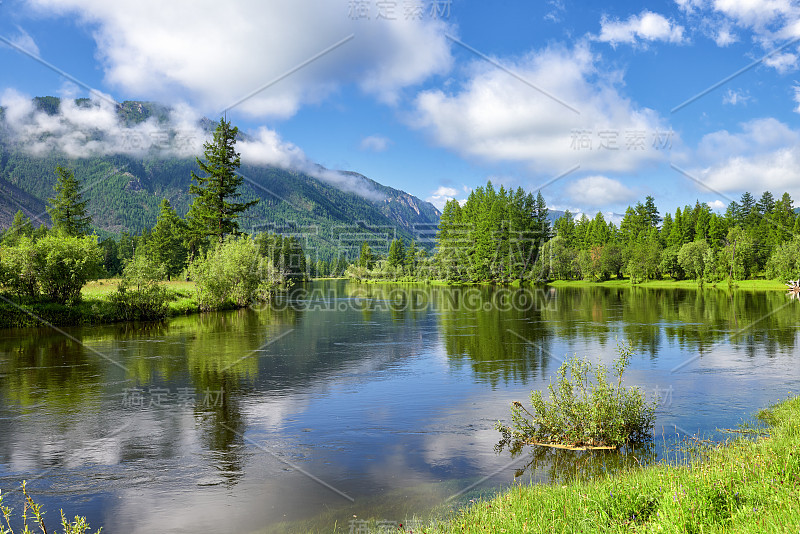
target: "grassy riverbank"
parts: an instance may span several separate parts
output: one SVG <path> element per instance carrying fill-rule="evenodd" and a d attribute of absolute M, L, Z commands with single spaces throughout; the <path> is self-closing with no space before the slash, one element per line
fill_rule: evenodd
<path fill-rule="evenodd" d="M 43 326 L 45 321 L 55 326 L 67 326 L 114 323 L 121 321 L 109 297 L 118 287 L 119 279 L 104 279 L 88 283 L 81 289 L 82 301 L 74 305 L 66 305 L 57 303 L 16 299 L 9 302 L 6 296 L 0 304 L 0 328 L 29 327 Z M 194 282 L 178 281 L 162 282 L 169 295 L 167 316 L 175 316 L 199 313 L 199 307 L 196 296 L 196 286 Z"/>
<path fill-rule="evenodd" d="M 635 287 L 659 289 L 704 289 L 762 291 L 787 291 L 787 286 L 783 281 L 758 279 L 734 281 L 730 286 L 728 281 L 712 282 L 705 282 L 702 286 L 695 280 L 650 280 L 632 285 L 629 279 L 623 278 L 603 281 L 575 280 L 555 280 L 545 284 L 552 287 L 595 287 L 626 288 Z M 454 287 L 465 286 L 489 286 L 498 284 L 491 281 L 454 283 L 444 280 L 417 280 L 410 276 L 393 280 L 384 278 L 351 280 L 363 284 L 385 284 L 392 285 L 419 284 Z M 499 284 L 510 287 L 520 287 L 532 283 L 515 280 L 507 284 Z"/>
<path fill-rule="evenodd" d="M 713 448 L 700 459 L 677 466 L 660 464 L 644 468 L 638 468 L 590 481 L 578 481 L 566 484 L 535 485 L 515 487 L 490 500 L 482 500 L 457 513 L 447 521 L 425 528 L 422 532 L 435 533 L 614 532 L 798 532 L 800 528 L 800 397 L 795 397 L 759 414 L 759 418 L 770 424 L 770 435 L 755 440 L 741 439 Z"/>
<path fill-rule="evenodd" d="M 555 287 L 601 287 L 624 288 L 636 287 L 660 289 L 697 289 L 701 287 L 696 280 L 655 280 L 638 283 L 632 286 L 628 279 L 614 279 L 601 282 L 579 280 L 567 281 L 562 280 L 550 282 L 548 285 Z M 787 291 L 786 283 L 775 280 L 742 280 L 733 282 L 732 289 L 741 290 L 768 291 Z M 727 281 L 712 283 L 705 282 L 701 288 L 727 290 L 731 289 Z"/>

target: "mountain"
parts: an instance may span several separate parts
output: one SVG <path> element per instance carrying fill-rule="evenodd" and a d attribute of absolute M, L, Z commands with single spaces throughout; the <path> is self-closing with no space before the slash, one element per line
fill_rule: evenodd
<path fill-rule="evenodd" d="M 407 243 L 413 239 L 423 246 L 431 246 L 440 214 L 434 206 L 402 191 L 385 186 L 355 172 L 334 172 L 321 168 L 307 172 L 292 171 L 270 166 L 242 165 L 240 172 L 245 179 L 241 192 L 243 201 L 259 199 L 259 203 L 248 211 L 239 223 L 244 231 L 271 231 L 298 237 L 303 245 L 323 259 L 342 254 L 354 257 L 364 240 L 380 252 L 385 252 L 393 238 L 400 237 Z M 5 111 L 0 107 L 0 228 L 8 227 L 16 211 L 22 209 L 36 224 L 50 224 L 45 209 L 46 200 L 53 195 L 56 165 L 69 166 L 81 181 L 95 227 L 101 236 L 114 235 L 123 232 L 138 233 L 155 224 L 161 199 L 167 198 L 181 216 L 186 214 L 192 199 L 188 193 L 191 171 L 200 172 L 194 158 L 162 157 L 152 149 L 144 156 L 120 154 L 74 158 L 68 158 L 60 151 L 34 156 L 26 146 L 20 145 L 5 121 Z M 134 126 L 152 118 L 160 123 L 167 120 L 168 108 L 152 103 L 128 101 L 118 105 L 116 110 L 120 125 Z M 52 96 L 34 99 L 37 110 L 50 115 L 59 114 L 60 101 Z M 214 127 L 214 122 L 204 118 L 200 125 L 205 132 Z M 75 101 L 78 106 L 92 104 L 84 99 Z M 333 181 L 313 176 L 325 177 L 327 173 L 334 176 Z M 356 190 L 368 191 L 366 196 L 356 194 Z M 344 181 L 338 188 L 335 183 L 338 178 Z M 102 133 L 97 133 L 98 140 L 102 141 Z"/>

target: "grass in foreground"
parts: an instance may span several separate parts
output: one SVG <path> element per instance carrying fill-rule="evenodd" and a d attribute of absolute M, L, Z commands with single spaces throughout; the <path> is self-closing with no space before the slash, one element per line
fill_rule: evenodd
<path fill-rule="evenodd" d="M 421 532 L 433 533 L 618 532 L 798 532 L 800 528 L 800 397 L 795 397 L 761 413 L 759 417 L 771 425 L 770 435 L 753 441 L 742 439 L 715 447 L 701 458 L 676 467 L 663 464 L 635 469 L 589 481 L 577 481 L 566 484 L 518 486 L 493 499 L 480 501 L 454 515 L 450 520 L 424 528 Z"/>

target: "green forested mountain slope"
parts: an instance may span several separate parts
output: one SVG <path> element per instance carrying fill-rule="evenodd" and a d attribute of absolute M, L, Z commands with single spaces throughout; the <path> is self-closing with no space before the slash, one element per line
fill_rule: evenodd
<path fill-rule="evenodd" d="M 198 171 L 195 159 L 184 159 L 114 155 L 70 160 L 60 154 L 34 156 L 17 144 L 1 123 L 3 117 L 0 111 L 0 228 L 7 228 L 17 210 L 22 209 L 37 225 L 36 220 L 49 221 L 44 209 L 46 200 L 53 195 L 54 171 L 58 164 L 72 168 L 82 183 L 94 224 L 100 234 L 138 233 L 155 225 L 160 201 L 166 197 L 181 216 L 185 214 L 192 199 L 188 194 L 191 171 Z M 343 191 L 331 184 L 306 174 L 273 167 L 243 165 L 239 171 L 246 179 L 241 191 L 243 201 L 259 198 L 260 202 L 248 211 L 240 223 L 245 231 L 274 231 L 297 236 L 311 248 L 320 249 L 322 258 L 339 249 L 356 248 L 365 238 L 379 250 L 395 236 L 405 240 L 431 238 L 440 215 L 434 206 L 404 192 L 384 186 L 355 173 L 345 173 L 362 181 L 383 196 L 384 200 L 369 200 L 356 194 Z M 123 123 L 135 123 L 163 113 L 163 107 L 148 103 L 124 102 L 117 110 Z M 36 100 L 39 109 L 58 109 L 58 103 L 47 97 Z"/>

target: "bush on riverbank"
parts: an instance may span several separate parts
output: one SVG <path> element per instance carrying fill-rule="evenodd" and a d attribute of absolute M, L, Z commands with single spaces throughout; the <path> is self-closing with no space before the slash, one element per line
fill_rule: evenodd
<path fill-rule="evenodd" d="M 456 514 L 448 521 L 423 528 L 421 532 L 432 533 L 543 532 L 754 532 L 797 532 L 800 528 L 800 454 L 797 445 L 800 441 L 800 397 L 795 397 L 759 414 L 760 418 L 770 424 L 769 436 L 755 440 L 742 439 L 717 446 L 680 466 L 661 464 L 645 468 L 634 468 L 620 474 L 603 476 L 589 482 L 579 480 L 563 485 L 559 483 L 518 486 L 490 500 L 482 500 Z"/>
<path fill-rule="evenodd" d="M 149 254 L 137 251 L 131 262 L 125 267 L 122 278 L 115 292 L 108 296 L 113 306 L 115 315 L 121 320 L 160 320 L 167 316 L 168 309 L 169 293 L 159 282 L 167 275 L 167 269 L 161 264 L 156 263 Z"/>
<path fill-rule="evenodd" d="M 246 236 L 230 237 L 217 244 L 204 255 L 191 263 L 189 270 L 190 276 L 197 284 L 198 293 L 197 298 L 201 310 L 217 310 L 229 307 L 243 307 L 260 300 L 267 300 L 272 292 L 280 285 L 286 282 L 286 278 L 277 268 L 271 260 L 260 253 L 258 242 Z"/>
<path fill-rule="evenodd" d="M 545 400 L 540 391 L 531 391 L 531 402 L 534 413 L 528 412 L 519 401 L 511 404 L 512 426 L 506 426 L 498 421 L 496 428 L 503 435 L 498 447 L 501 451 L 506 445 L 517 451 L 523 444 L 532 442 L 580 447 L 585 446 L 596 447 L 600 446 L 617 447 L 630 444 L 639 444 L 652 439 L 652 432 L 655 419 L 655 401 L 647 403 L 643 393 L 638 387 L 624 387 L 622 383 L 624 373 L 631 359 L 632 352 L 629 346 L 620 343 L 617 348 L 619 356 L 614 362 L 615 383 L 609 381 L 606 367 L 602 365 L 594 366 L 586 359 L 574 357 L 564 362 L 559 368 L 557 385 L 549 383 L 550 400 Z"/>
<path fill-rule="evenodd" d="M 21 237 L 14 246 L 5 246 L 0 249 L 0 260 L 3 266 L 4 278 L 0 283 L 17 296 L 35 298 L 43 295 L 54 302 L 62 304 L 73 304 L 80 301 L 82 288 L 88 281 L 97 279 L 101 272 L 102 252 L 95 236 L 74 237 L 52 232 L 37 240 L 26 236 Z"/>

